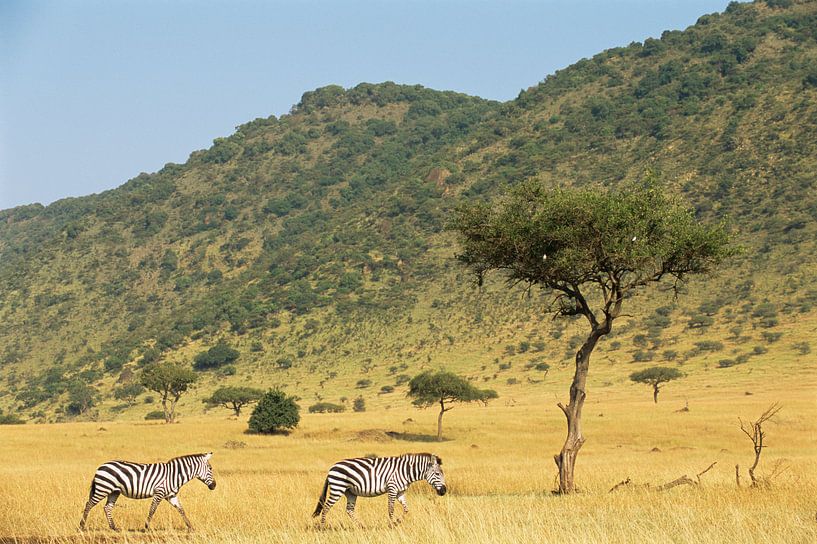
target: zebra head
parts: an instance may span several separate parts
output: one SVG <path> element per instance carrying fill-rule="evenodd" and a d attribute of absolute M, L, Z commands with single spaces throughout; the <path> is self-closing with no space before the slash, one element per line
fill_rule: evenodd
<path fill-rule="evenodd" d="M 431 461 L 428 466 L 424 477 L 427 482 L 432 486 L 439 496 L 445 495 L 447 491 L 443 470 L 441 466 L 442 462 L 441 458 L 435 455 L 431 455 Z"/>
<path fill-rule="evenodd" d="M 215 489 L 216 483 L 213 475 L 213 471 L 209 461 L 213 454 L 212 452 L 200 455 L 200 462 L 197 464 L 196 469 L 195 477 L 204 483 L 211 490 Z"/>

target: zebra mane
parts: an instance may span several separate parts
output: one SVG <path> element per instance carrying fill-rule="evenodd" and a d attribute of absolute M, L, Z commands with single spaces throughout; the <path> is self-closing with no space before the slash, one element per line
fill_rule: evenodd
<path fill-rule="evenodd" d="M 168 464 L 177 461 L 182 461 L 190 459 L 190 460 L 204 457 L 208 454 L 202 453 L 200 454 L 191 454 L 175 457 L 167 461 Z"/>
<path fill-rule="evenodd" d="M 411 457 L 422 458 L 426 460 L 430 463 L 436 462 L 437 464 L 442 465 L 442 459 L 434 454 L 428 453 L 408 453 L 401 455 L 401 458 Z"/>

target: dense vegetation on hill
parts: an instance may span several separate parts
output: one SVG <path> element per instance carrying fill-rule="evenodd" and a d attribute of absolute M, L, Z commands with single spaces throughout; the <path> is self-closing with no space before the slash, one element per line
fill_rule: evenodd
<path fill-rule="evenodd" d="M 141 414 L 148 410 L 115 394 L 136 382 L 138 369 L 161 359 L 191 364 L 198 354 L 201 398 L 223 381 L 287 385 L 298 395 L 334 401 L 384 386 L 370 395 L 387 403 L 418 370 L 446 365 L 469 370 L 473 379 L 513 387 L 537 383 L 532 374 L 561 359 L 577 340 L 562 337 L 566 326 L 543 319 L 541 297 L 524 300 L 495 286 L 477 292 L 451 259 L 456 250 L 445 226 L 450 210 L 463 199 L 490 198 L 529 177 L 554 185 L 614 184 L 651 170 L 687 197 L 701 219 L 712 222 L 727 216 L 747 251 L 733 268 L 676 303 L 670 296 L 649 297 L 606 350 L 631 350 L 618 358 L 628 361 L 689 360 L 733 348 L 717 365 L 728 368 L 764 354 L 783 335 L 780 326 L 817 313 L 817 220 L 817 2 L 769 0 L 750 4 L 731 3 L 725 13 L 705 15 L 693 27 L 604 52 L 557 72 L 507 103 L 391 83 L 322 88 L 305 94 L 288 115 L 250 121 L 182 164 L 171 164 L 98 195 L 0 211 L 0 406 L 42 419 L 76 415 Z M 669 349 L 688 328 L 704 333 L 694 347 Z M 811 346 L 795 334 L 785 348 L 806 355 Z"/>

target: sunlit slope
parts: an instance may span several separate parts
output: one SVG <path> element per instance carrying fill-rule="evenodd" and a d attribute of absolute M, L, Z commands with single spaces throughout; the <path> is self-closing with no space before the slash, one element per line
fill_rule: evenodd
<path fill-rule="evenodd" d="M 551 366 L 547 379 L 565 384 L 571 352 L 583 331 L 581 323 L 552 322 L 541 314 L 549 300 L 534 292 L 530 298 L 495 283 L 479 292 L 452 259 L 457 245 L 444 228 L 449 212 L 460 200 L 497 196 L 509 185 L 532 176 L 552 185 L 614 184 L 652 169 L 686 196 L 703 221 L 728 220 L 746 251 L 714 277 L 696 280 L 678 293 L 651 291 L 628 302 L 625 317 L 595 355 L 591 380 L 602 367 L 606 382 L 625 382 L 630 371 L 654 364 L 680 364 L 690 377 L 713 376 L 723 384 L 768 367 L 794 373 L 809 361 L 817 300 L 816 226 L 817 3 L 795 1 L 785 8 L 759 4 L 732 4 L 726 13 L 703 16 L 694 27 L 602 53 L 558 72 L 504 104 L 413 86 L 364 84 L 349 90 L 329 86 L 306 94 L 289 115 L 249 122 L 181 165 L 169 165 L 104 194 L 0 211 L 0 406 L 43 421 L 75 416 L 65 413 L 71 382 L 91 384 L 98 393 L 96 407 L 78 417 L 141 419 L 149 409 L 142 394 L 133 407 L 112 397 L 116 386 L 134 380 L 140 366 L 159 359 L 187 362 L 221 338 L 241 351 L 233 373 L 207 372 L 181 406 L 184 415 L 200 414 L 202 398 L 221 383 L 283 385 L 308 404 L 363 395 L 371 406 L 388 406 L 405 391 L 398 381 L 425 368 L 450 367 L 512 397 L 535 393 L 546 384 L 537 363 Z"/>

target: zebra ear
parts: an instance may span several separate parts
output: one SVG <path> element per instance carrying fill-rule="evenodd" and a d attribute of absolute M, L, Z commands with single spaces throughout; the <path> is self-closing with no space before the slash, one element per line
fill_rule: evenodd
<path fill-rule="evenodd" d="M 442 465 L 442 460 L 439 456 L 435 456 L 438 465 Z"/>

